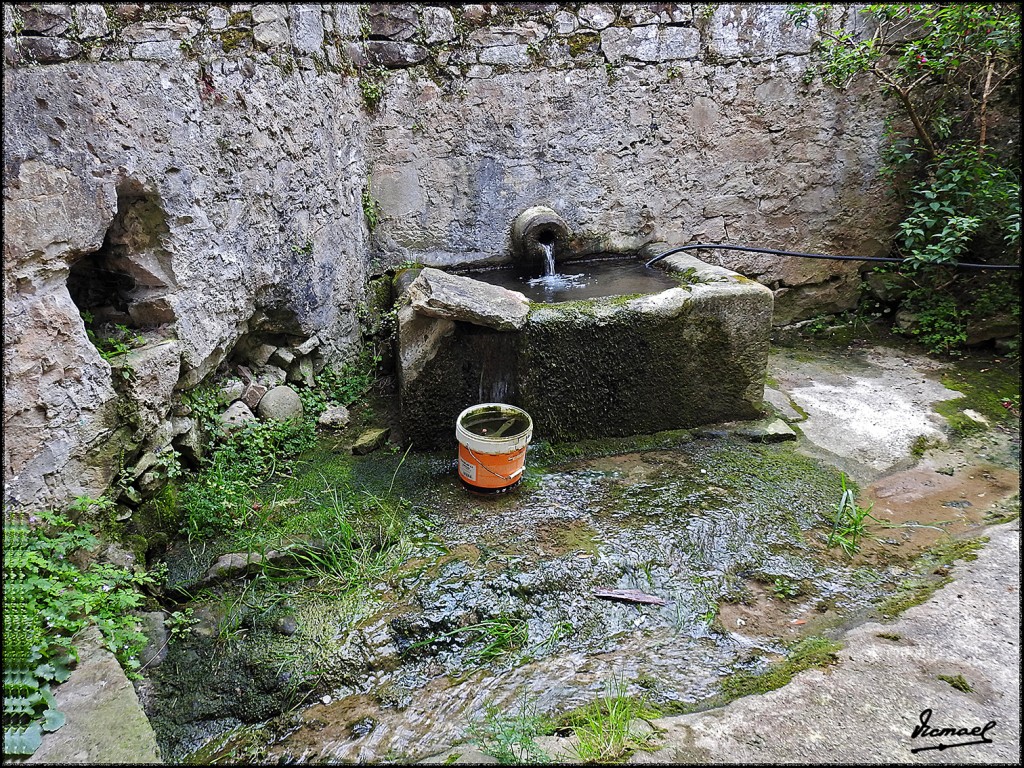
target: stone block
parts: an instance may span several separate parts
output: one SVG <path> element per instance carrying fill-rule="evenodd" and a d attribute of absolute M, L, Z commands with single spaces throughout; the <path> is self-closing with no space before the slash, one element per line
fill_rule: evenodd
<path fill-rule="evenodd" d="M 324 32 L 321 6 L 312 4 L 298 4 L 290 6 L 292 44 L 297 52 L 307 54 L 319 52 L 323 45 L 324 39 Z"/>
<path fill-rule="evenodd" d="M 700 49 L 700 34 L 697 29 L 686 27 L 641 26 L 632 28 L 624 27 L 608 27 L 601 32 L 601 49 L 608 61 L 614 63 L 630 59 L 651 63 L 658 63 L 696 58 Z"/>
<path fill-rule="evenodd" d="M 515 330 L 522 327 L 529 311 L 529 301 L 520 293 L 462 276 L 449 274 L 432 268 L 424 268 L 410 286 L 406 294 L 413 310 L 420 314 L 470 323 L 499 330 Z"/>
<path fill-rule="evenodd" d="M 268 360 L 274 364 L 286 369 L 295 361 L 295 353 L 290 349 L 286 347 L 278 347 Z"/>
<path fill-rule="evenodd" d="M 152 61 L 169 61 L 181 57 L 182 54 L 179 42 L 171 40 L 170 41 L 141 43 L 132 47 L 132 58 L 137 60 Z"/>
<path fill-rule="evenodd" d="M 772 291 L 725 269 L 677 254 L 661 262 L 673 272 L 689 275 L 694 283 L 623 301 L 605 298 L 535 307 L 519 330 L 501 332 L 458 323 L 446 333 L 417 322 L 412 304 L 399 311 L 399 351 L 402 439 L 425 449 L 450 447 L 455 441 L 452 425 L 461 409 L 478 402 L 509 402 L 525 409 L 533 417 L 536 439 L 563 440 L 632 435 L 760 416 L 772 318 Z"/>
<path fill-rule="evenodd" d="M 281 21 L 273 21 L 271 22 L 261 23 L 254 27 L 253 32 L 253 37 L 256 43 L 265 48 L 273 48 L 290 43 L 290 37 L 286 22 Z"/>
<path fill-rule="evenodd" d="M 590 29 L 597 31 L 603 30 L 611 25 L 616 19 L 616 11 L 611 5 L 595 4 L 585 4 L 580 6 L 576 14 L 581 24 Z"/>
<path fill-rule="evenodd" d="M 425 35 L 425 43 L 430 44 L 454 40 L 457 36 L 453 17 L 451 12 L 446 8 L 428 6 L 422 9 L 422 16 Z"/>
<path fill-rule="evenodd" d="M 254 24 L 273 23 L 286 22 L 288 18 L 288 10 L 286 6 L 282 4 L 272 4 L 256 3 L 251 10 L 251 17 Z"/>
<path fill-rule="evenodd" d="M 78 37 L 83 40 L 95 39 L 106 36 L 109 32 L 109 25 L 107 13 L 103 6 L 99 4 L 86 4 L 84 5 L 75 5 L 73 13 L 79 30 Z"/>
<path fill-rule="evenodd" d="M 558 11 L 554 17 L 554 24 L 553 31 L 559 35 L 566 35 L 571 34 L 577 30 L 579 26 L 579 22 L 575 15 L 566 11 Z"/>
<path fill-rule="evenodd" d="M 364 455 L 380 449 L 386 443 L 390 433 L 390 430 L 386 428 L 375 428 L 364 431 L 352 446 L 351 450 L 353 455 Z"/>
<path fill-rule="evenodd" d="M 365 55 L 370 63 L 390 69 L 397 69 L 416 65 L 428 59 L 428 52 L 426 48 L 420 45 L 412 43 L 387 40 L 370 40 L 365 43 Z"/>
<path fill-rule="evenodd" d="M 333 22 L 334 30 L 337 35 L 343 38 L 354 39 L 360 37 L 362 32 L 358 11 L 360 7 L 355 4 L 337 3 L 332 6 Z"/>
<path fill-rule="evenodd" d="M 400 41 L 410 40 L 416 33 L 418 26 L 415 8 L 410 4 L 372 3 L 369 7 L 368 18 L 370 34 Z"/>
<path fill-rule="evenodd" d="M 248 384 L 241 396 L 241 402 L 245 403 L 250 409 L 255 410 L 263 396 L 267 393 L 269 388 L 255 381 Z"/>
<path fill-rule="evenodd" d="M 155 735 L 139 701 L 136 691 L 113 654 L 105 647 L 103 638 L 95 625 L 88 625 L 77 638 L 78 661 L 69 680 L 53 689 L 58 710 L 66 714 L 66 724 L 59 730 L 46 736 L 35 753 L 24 762 L 31 764 L 160 764 L 159 751 Z"/>
<path fill-rule="evenodd" d="M 76 42 L 63 38 L 35 37 L 21 37 L 18 41 L 16 54 L 18 58 L 45 64 L 72 60 L 82 52 L 82 47 Z"/>
<path fill-rule="evenodd" d="M 479 52 L 479 61 L 483 64 L 493 64 L 517 66 L 529 65 L 531 61 L 528 45 L 511 45 L 504 46 L 487 47 Z"/>
<path fill-rule="evenodd" d="M 249 348 L 248 359 L 257 366 L 265 366 L 277 349 L 274 345 L 268 344 L 258 344 Z"/>
<path fill-rule="evenodd" d="M 318 336 L 313 335 L 294 348 L 295 353 L 300 356 L 305 356 L 309 355 L 320 346 L 320 340 Z"/>
<path fill-rule="evenodd" d="M 22 18 L 22 30 L 24 34 L 33 35 L 57 36 L 66 33 L 71 25 L 72 15 L 70 6 L 65 4 L 20 4 L 19 10 Z"/>
<path fill-rule="evenodd" d="M 219 6 L 210 6 L 206 11 L 208 27 L 213 31 L 219 31 L 227 28 L 229 23 L 230 15 L 227 9 Z"/>

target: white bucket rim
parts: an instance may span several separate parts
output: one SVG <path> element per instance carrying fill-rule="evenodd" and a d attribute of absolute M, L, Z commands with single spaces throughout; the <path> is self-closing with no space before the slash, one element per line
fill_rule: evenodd
<path fill-rule="evenodd" d="M 490 455 L 497 455 L 514 452 L 528 445 L 532 437 L 533 425 L 532 418 L 529 413 L 519 407 L 503 403 L 481 403 L 466 408 L 458 416 L 456 422 L 456 435 L 458 442 L 473 451 Z M 526 417 L 528 424 L 525 430 L 517 434 L 498 438 L 488 437 L 473 434 L 463 427 L 462 421 L 468 415 L 485 408 L 494 408 Z"/>

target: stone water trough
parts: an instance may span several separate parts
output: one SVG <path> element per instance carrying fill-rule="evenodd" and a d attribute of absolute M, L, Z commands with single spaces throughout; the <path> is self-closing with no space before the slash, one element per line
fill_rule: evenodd
<path fill-rule="evenodd" d="M 462 409 L 480 402 L 504 402 L 524 408 L 534 418 L 534 440 L 562 441 L 641 434 L 760 417 L 773 307 L 773 292 L 754 281 L 682 253 L 657 262 L 679 285 L 648 295 L 618 296 L 554 303 L 530 302 L 520 293 L 469 277 L 429 268 L 399 273 L 398 350 L 402 439 L 419 449 L 441 449 L 455 445 L 454 423 Z M 648 246 L 648 258 L 666 249 Z"/>

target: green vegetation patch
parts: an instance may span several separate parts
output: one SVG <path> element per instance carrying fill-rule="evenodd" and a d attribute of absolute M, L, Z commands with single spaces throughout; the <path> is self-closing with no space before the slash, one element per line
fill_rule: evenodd
<path fill-rule="evenodd" d="M 749 695 L 763 693 L 780 688 L 790 682 L 794 675 L 804 670 L 816 667 L 824 667 L 834 664 L 837 660 L 837 653 L 843 646 L 833 641 L 819 637 L 810 637 L 802 640 L 792 647 L 785 660 L 760 673 L 740 671 L 734 673 L 722 681 L 721 687 L 724 694 L 729 700 Z"/>
<path fill-rule="evenodd" d="M 878 607 L 879 613 L 888 619 L 898 615 L 909 608 L 924 602 L 943 586 L 953 580 L 948 575 L 950 565 L 959 560 L 975 560 L 977 551 L 990 539 L 984 537 L 969 539 L 956 539 L 950 538 L 937 544 L 914 562 L 913 575 L 899 583 L 894 594 L 882 602 Z"/>
<path fill-rule="evenodd" d="M 978 412 L 993 424 L 1008 425 L 1019 423 L 1020 401 L 1020 373 L 1019 366 L 1010 362 L 997 363 L 983 360 L 964 360 L 956 369 L 943 376 L 942 383 L 950 389 L 963 393 L 963 397 L 937 403 L 934 410 L 945 417 L 954 431 L 962 436 L 985 430 L 985 426 L 964 415 L 963 410 L 968 409 Z"/>
<path fill-rule="evenodd" d="M 969 693 L 973 691 L 973 688 L 963 676 L 958 674 L 958 675 L 953 676 L 941 674 L 937 676 L 938 679 L 947 683 L 955 689 L 965 693 Z"/>

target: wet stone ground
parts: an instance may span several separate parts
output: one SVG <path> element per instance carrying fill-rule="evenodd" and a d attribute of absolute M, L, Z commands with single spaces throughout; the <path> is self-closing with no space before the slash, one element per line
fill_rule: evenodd
<path fill-rule="evenodd" d="M 723 429 L 575 446 L 570 453 L 540 444 L 531 446 L 525 483 L 506 496 L 472 496 L 457 483 L 452 456 L 380 454 L 355 459 L 324 447 L 298 472 L 325 486 L 342 473 L 354 487 L 380 495 L 391 489 L 412 501 L 403 538 L 362 588 L 339 589 L 314 580 L 268 585 L 244 575 L 198 594 L 192 605 L 203 621 L 183 640 L 173 642 L 167 660 L 153 672 L 146 700 L 167 762 L 410 762 L 438 753 L 467 738 L 468 727 L 489 706 L 509 712 L 526 698 L 551 715 L 589 704 L 614 680 L 655 706 L 697 705 L 718 693 L 723 679 L 739 670 L 758 672 L 785 655 L 788 645 L 805 635 L 828 635 L 864 617 L 908 575 L 914 557 L 947 533 L 966 534 L 979 526 L 989 505 L 1014 493 L 1017 473 L 995 466 L 965 466 L 946 476 L 929 469 L 925 479 L 898 472 L 864 488 L 860 499 L 874 502 L 879 522 L 861 553 L 852 558 L 825 545 L 841 490 L 839 470 L 797 452 L 793 443 L 757 444 Z M 598 599 L 597 589 L 630 589 L 663 599 L 666 605 L 644 605 Z M 227 546 L 192 548 L 191 572 L 199 573 Z M 497 647 L 484 627 L 509 631 L 511 640 Z"/>

